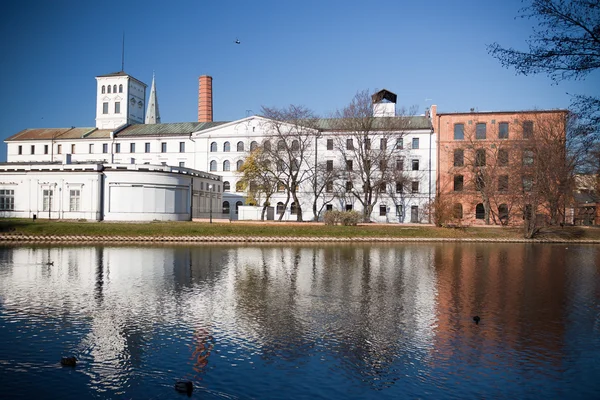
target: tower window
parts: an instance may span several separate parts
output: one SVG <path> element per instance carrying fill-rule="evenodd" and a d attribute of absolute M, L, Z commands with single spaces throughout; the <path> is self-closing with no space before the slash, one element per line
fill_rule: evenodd
<path fill-rule="evenodd" d="M 122 93 L 123 91 L 123 86 L 121 83 L 119 86 L 119 93 Z"/>
<path fill-rule="evenodd" d="M 117 85 L 115 85 L 117 84 L 113 85 L 113 93 L 117 93 Z"/>
<path fill-rule="evenodd" d="M 103 102 L 103 112 L 101 113 L 105 114 L 108 114 L 108 102 Z"/>
<path fill-rule="evenodd" d="M 109 84 L 107 88 L 107 93 L 109 93 L 110 95 L 111 91 L 111 87 Z"/>
<path fill-rule="evenodd" d="M 101 88 L 101 93 L 104 94 L 106 93 L 106 88 L 104 84 Z"/>

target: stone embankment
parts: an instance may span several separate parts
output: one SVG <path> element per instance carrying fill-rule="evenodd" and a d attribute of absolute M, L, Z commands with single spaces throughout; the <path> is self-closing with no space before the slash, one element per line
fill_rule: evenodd
<path fill-rule="evenodd" d="M 46 243 L 79 243 L 83 244 L 102 243 L 215 243 L 288 243 L 292 242 L 329 243 L 342 243 L 399 242 L 490 242 L 521 243 L 565 243 L 600 244 L 600 240 L 586 239 L 547 238 L 541 239 L 505 238 L 428 238 L 396 237 L 275 237 L 197 236 L 111 236 L 57 235 L 26 235 L 6 234 L 0 236 L 0 243 L 21 243 L 25 242 Z"/>

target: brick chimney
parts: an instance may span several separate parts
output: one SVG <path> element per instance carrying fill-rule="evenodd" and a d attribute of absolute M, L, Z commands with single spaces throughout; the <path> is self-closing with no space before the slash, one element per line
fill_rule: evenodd
<path fill-rule="evenodd" d="M 212 77 L 207 75 L 199 76 L 199 87 L 198 110 L 198 122 L 213 122 L 213 109 L 212 86 Z"/>

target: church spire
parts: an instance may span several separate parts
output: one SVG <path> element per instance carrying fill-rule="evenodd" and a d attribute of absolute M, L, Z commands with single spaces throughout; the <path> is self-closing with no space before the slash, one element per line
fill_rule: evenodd
<path fill-rule="evenodd" d="M 153 72 L 153 77 L 148 105 L 147 111 L 145 119 L 145 124 L 156 124 L 161 122 L 160 117 L 158 104 L 156 90 L 155 77 Z"/>

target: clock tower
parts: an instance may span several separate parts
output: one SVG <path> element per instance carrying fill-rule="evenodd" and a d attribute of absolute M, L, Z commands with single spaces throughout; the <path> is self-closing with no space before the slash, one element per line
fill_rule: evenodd
<path fill-rule="evenodd" d="M 147 85 L 124 72 L 122 71 L 96 77 L 97 85 L 97 96 L 96 127 L 100 129 L 114 129 L 125 124 L 144 124 L 144 116 L 146 92 Z"/>

